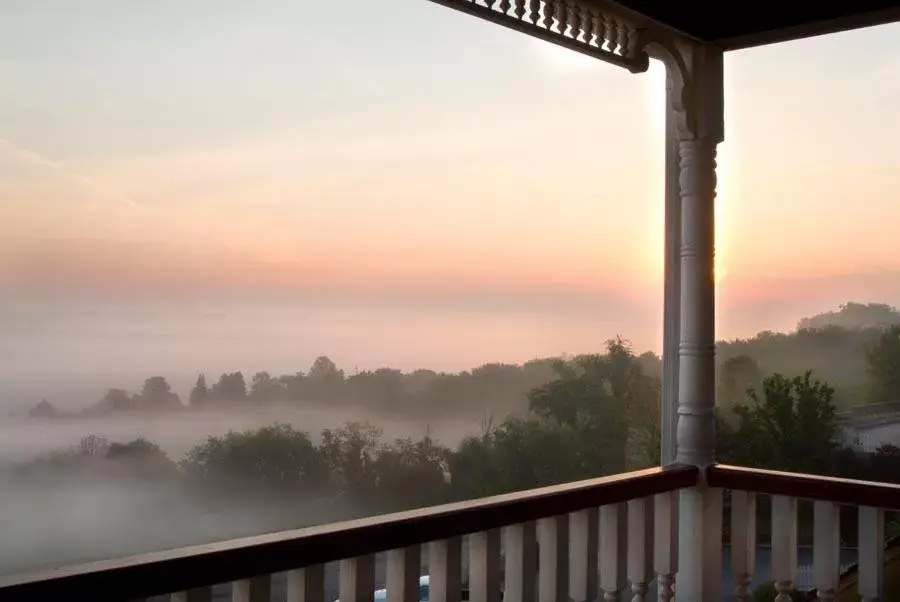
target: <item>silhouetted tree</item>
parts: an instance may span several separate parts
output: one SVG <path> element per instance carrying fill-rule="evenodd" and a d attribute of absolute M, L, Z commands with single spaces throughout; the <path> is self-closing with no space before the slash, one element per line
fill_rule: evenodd
<path fill-rule="evenodd" d="M 812 329 L 821 329 L 835 326 L 846 329 L 857 329 L 880 328 L 900 324 L 900 311 L 890 305 L 882 303 L 864 303 L 849 302 L 839 306 L 838 312 L 832 311 L 801 319 L 797 326 L 797 330 Z"/>
<path fill-rule="evenodd" d="M 250 396 L 254 401 L 267 402 L 285 398 L 285 386 L 277 379 L 272 378 L 268 372 L 263 371 L 255 374 L 252 380 Z"/>
<path fill-rule="evenodd" d="M 762 372 L 757 362 L 752 358 L 746 355 L 738 355 L 729 358 L 721 363 L 718 369 L 717 406 L 730 413 L 735 404 L 743 403 L 746 399 L 748 389 L 758 388 L 762 381 Z"/>
<path fill-rule="evenodd" d="M 100 412 L 119 411 L 135 409 L 137 405 L 131 395 L 125 390 L 116 388 L 111 388 L 107 392 L 97 405 L 96 410 Z"/>
<path fill-rule="evenodd" d="M 240 432 L 232 432 L 220 437 L 209 437 L 206 442 L 191 449 L 181 464 L 188 474 L 213 485 L 236 485 L 242 487 L 253 485 L 277 492 L 313 492 L 321 490 L 328 482 L 328 467 L 322 455 L 306 434 L 288 425 L 277 424 L 255 430 Z"/>
<path fill-rule="evenodd" d="M 222 401 L 244 401 L 247 397 L 247 393 L 246 384 L 242 372 L 237 372 L 221 374 L 218 382 L 214 385 L 210 391 L 210 397 Z"/>
<path fill-rule="evenodd" d="M 46 399 L 42 399 L 39 403 L 29 410 L 29 416 L 32 418 L 54 418 L 60 416 L 60 412 Z"/>
<path fill-rule="evenodd" d="M 161 376 L 156 376 L 145 379 L 140 395 L 135 401 L 136 405 L 142 409 L 153 410 L 158 410 L 180 408 L 181 404 L 180 398 L 176 393 L 172 392 L 171 387 L 165 378 Z"/>
<path fill-rule="evenodd" d="M 198 377 L 197 381 L 190 393 L 189 402 L 191 406 L 201 406 L 208 401 L 209 395 L 205 375 L 201 374 Z"/>
<path fill-rule="evenodd" d="M 326 356 L 320 356 L 314 361 L 306 378 L 309 386 L 308 393 L 312 394 L 318 401 L 332 399 L 338 396 L 344 383 L 344 374 L 343 370 L 338 369 L 335 363 Z"/>

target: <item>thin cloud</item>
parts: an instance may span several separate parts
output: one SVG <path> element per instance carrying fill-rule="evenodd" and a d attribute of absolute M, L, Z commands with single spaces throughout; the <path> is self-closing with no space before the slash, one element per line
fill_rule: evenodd
<path fill-rule="evenodd" d="M 135 207 L 139 205 L 129 197 L 120 194 L 112 191 L 86 176 L 70 169 L 36 152 L 18 147 L 8 140 L 0 137 L 0 149 L 4 149 L 20 158 L 32 163 L 47 167 L 69 179 L 79 183 L 85 186 L 98 196 Z"/>

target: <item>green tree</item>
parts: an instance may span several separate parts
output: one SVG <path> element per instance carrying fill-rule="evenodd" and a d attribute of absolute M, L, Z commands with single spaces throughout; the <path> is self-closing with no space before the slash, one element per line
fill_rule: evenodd
<path fill-rule="evenodd" d="M 383 444 L 379 450 L 374 466 L 377 477 L 378 496 L 386 510 L 394 510 L 416 508 L 439 504 L 448 501 L 449 485 L 447 478 L 447 461 L 450 454 L 449 450 L 437 444 L 428 436 L 416 442 L 410 438 L 398 439 L 388 444 Z"/>
<path fill-rule="evenodd" d="M 836 429 L 833 389 L 827 384 L 811 378 L 811 371 L 802 376 L 791 378 L 778 374 L 765 378 L 762 385 L 762 399 L 752 388 L 748 393 L 748 403 L 735 405 L 736 425 L 734 431 L 733 458 L 722 459 L 754 467 L 819 474 L 828 473 L 833 463 Z"/>
<path fill-rule="evenodd" d="M 900 325 L 895 325 L 885 330 L 874 345 L 869 348 L 866 354 L 870 391 L 869 400 L 875 402 L 900 401 Z"/>
<path fill-rule="evenodd" d="M 136 477 L 145 479 L 166 477 L 171 478 L 178 476 L 177 465 L 168 458 L 158 445 L 144 438 L 139 438 L 126 443 L 110 443 L 106 452 L 106 459 L 116 465 L 116 469 L 121 476 L 132 478 Z"/>
<path fill-rule="evenodd" d="M 658 463 L 659 420 L 659 381 L 645 374 L 640 363 L 624 340 L 619 338 L 607 342 L 606 355 L 582 355 L 569 362 L 559 361 L 554 364 L 557 379 L 535 389 L 529 394 L 530 408 L 535 415 L 550 423 L 571 428 L 581 442 L 582 462 L 593 467 L 597 474 L 612 474 L 625 471 L 633 465 Z"/>
<path fill-rule="evenodd" d="M 333 483 L 337 486 L 340 492 L 355 498 L 366 499 L 375 493 L 377 485 L 376 461 L 378 456 L 382 431 L 367 422 L 346 423 L 341 429 L 325 429 L 322 433 L 322 441 L 320 448 L 331 475 Z"/>
<path fill-rule="evenodd" d="M 285 424 L 276 424 L 255 430 L 232 432 L 220 437 L 209 437 L 206 442 L 191 449 L 182 464 L 187 473 L 203 481 L 216 485 L 255 486 L 267 491 L 300 493 L 321 490 L 328 481 L 328 468 L 322 455 L 306 434 Z"/>

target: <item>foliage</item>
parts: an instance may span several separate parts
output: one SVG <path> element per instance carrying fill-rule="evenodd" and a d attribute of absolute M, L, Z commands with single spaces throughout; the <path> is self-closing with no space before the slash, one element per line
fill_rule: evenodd
<path fill-rule="evenodd" d="M 206 442 L 191 449 L 182 463 L 183 469 L 189 474 L 213 484 L 246 486 L 251 484 L 272 490 L 318 491 L 326 484 L 328 477 L 328 467 L 322 455 L 306 434 L 283 424 L 276 424 L 253 431 L 230 432 L 220 437 L 209 437 Z"/>
<path fill-rule="evenodd" d="M 190 393 L 189 402 L 191 406 L 201 406 L 206 403 L 209 397 L 209 392 L 206 381 L 205 375 L 200 374 L 195 385 Z"/>
<path fill-rule="evenodd" d="M 126 390 L 111 387 L 95 407 L 97 411 L 101 412 L 130 410 L 135 409 L 137 405 L 130 394 Z"/>
<path fill-rule="evenodd" d="M 221 375 L 218 381 L 210 390 L 209 397 L 214 400 L 221 402 L 238 402 L 247 399 L 247 388 L 242 371 L 230 373 L 225 373 Z"/>
<path fill-rule="evenodd" d="M 758 388 L 762 381 L 762 372 L 756 360 L 746 355 L 737 355 L 727 359 L 720 364 L 718 370 L 717 406 L 730 413 L 734 406 L 745 401 L 748 389 Z"/>
<path fill-rule="evenodd" d="M 743 355 L 753 359 L 764 375 L 778 373 L 788 377 L 801 376 L 809 369 L 815 374 L 827 375 L 829 382 L 835 389 L 835 404 L 842 409 L 865 403 L 868 393 L 867 363 L 865 351 L 875 343 L 884 331 L 880 327 L 854 330 L 833 326 L 823 328 L 801 330 L 791 333 L 762 332 L 752 338 L 729 341 L 720 341 L 717 345 L 717 356 L 722 364 L 733 357 Z"/>
<path fill-rule="evenodd" d="M 828 384 L 812 379 L 809 370 L 802 376 L 791 378 L 778 374 L 765 378 L 762 385 L 762 398 L 752 389 L 748 391 L 748 402 L 735 405 L 736 426 L 733 431 L 726 426 L 718 438 L 725 441 L 722 451 L 730 450 L 734 457 L 720 456 L 728 461 L 760 468 L 787 470 L 822 474 L 829 472 L 832 465 L 836 430 L 833 390 Z"/>
<path fill-rule="evenodd" d="M 588 354 L 574 358 L 540 358 L 521 364 L 489 363 L 467 371 L 448 373 L 422 369 L 406 373 L 387 367 L 347 374 L 328 356 L 318 356 L 306 372 L 300 371 L 279 375 L 264 371 L 256 372 L 248 386 L 241 372 L 223 373 L 211 388 L 202 374 L 190 394 L 191 406 L 215 408 L 223 402 L 288 403 L 359 408 L 382 415 L 429 420 L 478 416 L 484 412 L 501 417 L 514 415 L 525 419 L 529 414 L 531 392 L 560 378 L 560 364 L 578 371 L 600 354 Z M 732 405 L 744 402 L 747 387 L 759 390 L 764 375 L 778 373 L 787 377 L 802 376 L 807 370 L 828 375 L 836 406 L 843 409 L 870 401 L 889 401 L 899 397 L 897 338 L 888 338 L 884 325 L 900 322 L 900 312 L 885 304 L 848 303 L 836 311 L 801 320 L 795 333 L 762 332 L 750 338 L 717 343 L 717 396 L 723 419 L 733 423 Z M 178 408 L 169 395 L 150 396 L 155 400 L 145 404 L 144 395 L 133 396 L 121 389 L 111 389 L 90 413 L 137 409 Z M 658 383 L 661 377 L 661 358 L 649 351 L 634 357 L 628 349 L 628 363 L 637 363 L 648 383 Z M 642 434 L 632 433 L 629 454 L 644 458 L 637 464 L 646 463 L 658 455 L 657 443 L 650 444 L 654 424 L 645 423 L 646 443 L 637 443 Z M 164 378 L 153 377 L 144 383 L 149 392 L 165 391 Z"/>
<path fill-rule="evenodd" d="M 759 585 L 753 592 L 752 602 L 774 602 L 777 596 L 777 593 L 773 581 L 768 581 Z M 796 589 L 792 589 L 790 593 L 790 600 L 793 602 L 802 602 L 806 599 L 806 595 Z"/>
<path fill-rule="evenodd" d="M 558 427 L 568 427 L 578 442 L 581 452 L 580 463 L 604 474 L 620 473 L 630 467 L 629 457 L 637 457 L 639 463 L 658 461 L 659 431 L 659 381 L 645 374 L 640 362 L 622 338 L 607 341 L 606 355 L 582 355 L 569 362 L 557 361 L 553 366 L 557 379 L 534 389 L 529 395 L 531 412 L 544 421 Z M 629 442 L 633 443 L 633 453 L 629 454 Z"/>
<path fill-rule="evenodd" d="M 890 305 L 881 303 L 860 303 L 850 302 L 839 306 L 838 312 L 832 311 L 801 319 L 797 326 L 797 330 L 812 329 L 820 329 L 835 326 L 846 329 L 862 329 L 877 328 L 900 324 L 900 311 Z"/>
<path fill-rule="evenodd" d="M 179 408 L 181 407 L 181 402 L 179 397 L 176 393 L 172 392 L 171 387 L 165 378 L 161 376 L 154 376 L 145 380 L 140 394 L 134 398 L 134 402 L 137 407 L 150 410 L 157 410 Z"/>
<path fill-rule="evenodd" d="M 284 399 L 285 387 L 283 383 L 272 377 L 267 371 L 262 371 L 253 375 L 249 397 L 255 401 L 264 402 L 276 401 L 280 399 Z"/>
<path fill-rule="evenodd" d="M 894 325 L 883 332 L 875 344 L 868 349 L 866 354 L 870 393 L 870 401 L 877 402 L 900 401 L 900 325 Z"/>
<path fill-rule="evenodd" d="M 397 439 L 391 443 L 382 445 L 378 451 L 374 467 L 377 478 L 376 483 L 379 501 L 385 509 L 425 507 L 446 502 L 449 494 L 448 464 L 449 450 L 436 443 L 427 435 L 419 441 L 415 441 L 410 438 Z"/>
<path fill-rule="evenodd" d="M 142 438 L 124 443 L 112 443 L 103 436 L 89 435 L 82 438 L 77 445 L 55 450 L 19 467 L 19 474 L 35 476 L 50 474 L 64 476 L 113 476 L 142 479 L 170 478 L 176 475 L 177 467 L 156 444 Z"/>

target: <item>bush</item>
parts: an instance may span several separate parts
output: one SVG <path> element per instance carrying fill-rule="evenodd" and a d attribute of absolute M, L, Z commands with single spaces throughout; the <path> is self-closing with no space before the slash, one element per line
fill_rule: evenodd
<path fill-rule="evenodd" d="M 774 602 L 777 595 L 773 581 L 768 581 L 758 586 L 753 593 L 753 602 Z M 792 588 L 791 595 L 792 602 L 804 602 L 806 599 L 806 595 L 802 592 Z"/>

